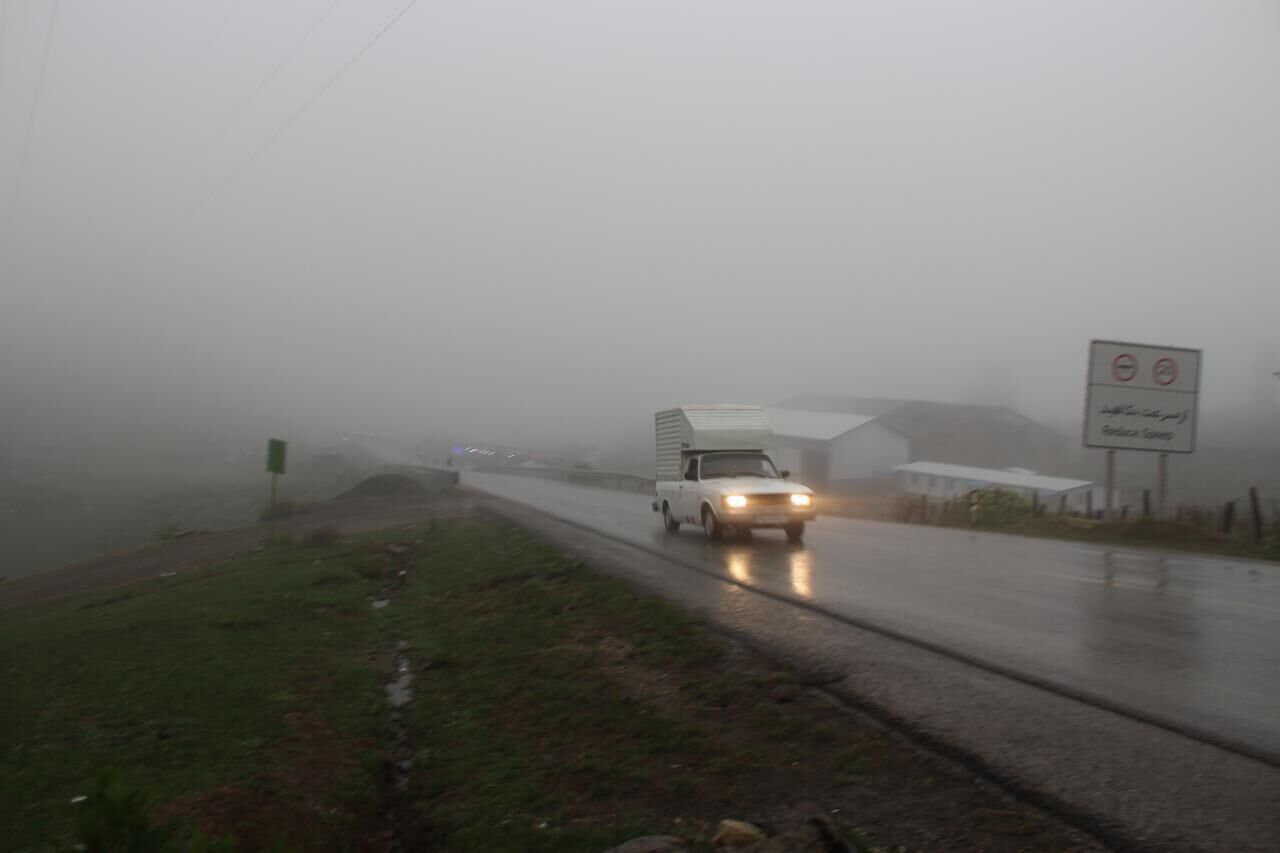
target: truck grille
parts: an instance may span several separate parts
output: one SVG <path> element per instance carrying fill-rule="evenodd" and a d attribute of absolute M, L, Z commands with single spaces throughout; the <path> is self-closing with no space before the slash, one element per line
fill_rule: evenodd
<path fill-rule="evenodd" d="M 776 506 L 790 505 L 790 494 L 782 493 L 777 494 L 762 494 L 754 495 L 750 494 L 746 495 L 748 507 Z"/>

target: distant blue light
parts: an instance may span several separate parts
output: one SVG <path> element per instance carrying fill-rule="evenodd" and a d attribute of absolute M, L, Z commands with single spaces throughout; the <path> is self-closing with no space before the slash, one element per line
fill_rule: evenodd
<path fill-rule="evenodd" d="M 454 446 L 451 451 L 453 455 L 461 455 L 464 453 L 464 449 L 461 447 Z"/>

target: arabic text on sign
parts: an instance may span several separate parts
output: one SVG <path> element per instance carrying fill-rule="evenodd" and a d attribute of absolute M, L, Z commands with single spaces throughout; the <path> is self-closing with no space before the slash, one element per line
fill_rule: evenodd
<path fill-rule="evenodd" d="M 1189 414 L 1187 410 L 1144 409 L 1129 403 L 1118 403 L 1120 404 L 1105 405 L 1100 409 L 1100 413 L 1111 417 L 1122 416 L 1157 420 L 1161 422 L 1174 421 L 1178 424 L 1183 424 L 1188 420 Z"/>

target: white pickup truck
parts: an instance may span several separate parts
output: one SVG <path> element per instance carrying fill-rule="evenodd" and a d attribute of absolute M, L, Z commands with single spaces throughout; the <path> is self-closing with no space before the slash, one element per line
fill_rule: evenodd
<path fill-rule="evenodd" d="M 655 416 L 657 462 L 654 512 L 661 512 L 665 528 L 674 534 L 685 523 L 700 525 L 708 539 L 719 540 L 727 530 L 782 529 L 791 541 L 801 540 L 807 523 L 816 517 L 813 490 L 788 480 L 789 472 L 779 472 L 765 451 L 772 439 L 772 429 L 762 407 L 733 405 L 699 405 L 660 411 Z"/>

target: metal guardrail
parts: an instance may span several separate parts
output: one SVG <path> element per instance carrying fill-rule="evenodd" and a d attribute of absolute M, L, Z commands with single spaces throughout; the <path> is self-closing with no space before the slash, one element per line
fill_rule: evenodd
<path fill-rule="evenodd" d="M 474 469 L 482 473 L 495 473 L 507 475 L 536 477 L 601 488 L 652 495 L 656 490 L 655 480 L 637 475 L 572 468 L 505 466 L 485 466 Z"/>

